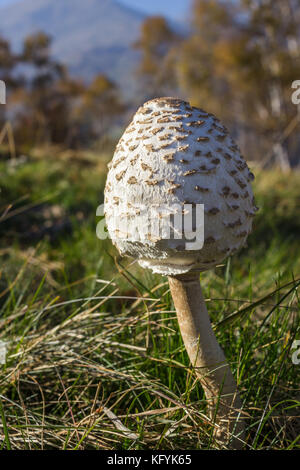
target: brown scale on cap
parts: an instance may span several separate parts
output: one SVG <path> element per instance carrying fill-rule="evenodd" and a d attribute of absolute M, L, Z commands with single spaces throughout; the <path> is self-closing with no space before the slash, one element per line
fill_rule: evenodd
<path fill-rule="evenodd" d="M 125 160 L 126 157 L 124 156 L 115 161 L 115 163 L 111 166 L 114 168 L 116 168 L 121 162 Z"/>
<path fill-rule="evenodd" d="M 182 121 L 182 116 L 174 116 L 173 118 L 172 116 L 172 121 L 178 122 Z"/>
<path fill-rule="evenodd" d="M 197 191 L 204 192 L 209 192 L 210 190 L 209 188 L 205 187 L 201 187 L 197 185 L 193 188 Z"/>
<path fill-rule="evenodd" d="M 240 218 L 239 217 L 236 221 L 227 223 L 223 222 L 226 227 L 230 228 L 234 228 L 242 225 L 242 222 Z"/>
<path fill-rule="evenodd" d="M 238 161 L 235 166 L 236 166 L 237 169 L 241 171 L 245 169 L 247 166 L 246 162 Z"/>
<path fill-rule="evenodd" d="M 131 185 L 133 184 L 137 184 L 138 182 L 135 176 L 131 176 L 127 181 L 127 183 Z"/>
<path fill-rule="evenodd" d="M 161 141 L 169 140 L 171 136 L 171 134 L 166 134 L 162 136 L 160 136 L 157 138 Z"/>
<path fill-rule="evenodd" d="M 235 237 L 239 238 L 243 238 L 247 236 L 248 234 L 248 232 L 247 231 L 243 231 L 238 233 L 237 234 L 236 232 Z"/>
<path fill-rule="evenodd" d="M 160 132 L 164 130 L 164 128 L 162 127 L 160 128 L 156 128 L 151 130 L 150 132 L 154 135 L 155 135 Z M 142 128 L 141 131 L 143 131 Z"/>
<path fill-rule="evenodd" d="M 139 155 L 134 156 L 131 160 L 130 158 L 130 161 L 131 165 L 133 166 L 135 164 L 139 157 Z"/>
<path fill-rule="evenodd" d="M 147 170 L 152 171 L 153 171 L 151 167 L 150 166 L 143 162 L 142 161 L 141 166 L 144 171 L 149 171 Z"/>
<path fill-rule="evenodd" d="M 230 194 L 231 190 L 230 187 L 226 186 L 225 185 L 222 189 L 222 193 L 221 194 L 226 197 Z"/>
<path fill-rule="evenodd" d="M 215 215 L 219 213 L 220 211 L 220 209 L 215 207 L 210 209 L 206 212 L 208 215 Z"/>
<path fill-rule="evenodd" d="M 168 117 L 162 117 L 164 118 L 159 118 L 157 121 L 157 123 L 163 124 L 164 123 L 168 123 L 172 122 L 170 118 Z"/>
<path fill-rule="evenodd" d="M 243 189 L 248 185 L 240 179 L 235 179 L 236 183 Z"/>
<path fill-rule="evenodd" d="M 142 135 L 138 137 L 136 137 L 137 142 L 138 141 L 144 141 L 150 138 L 150 136 L 146 136 Z"/>
<path fill-rule="evenodd" d="M 186 144 L 188 145 L 178 147 L 178 152 L 187 152 L 189 148 L 189 144 Z"/>
<path fill-rule="evenodd" d="M 171 163 L 174 159 L 174 154 L 165 154 L 164 156 L 163 154 L 163 158 L 167 163 Z"/>
<path fill-rule="evenodd" d="M 201 127 L 205 122 L 204 120 L 200 120 L 198 121 L 191 121 L 187 123 L 186 122 L 186 126 L 191 127 L 189 126 L 194 127 Z"/>
<path fill-rule="evenodd" d="M 174 187 L 170 187 L 172 188 L 168 188 L 167 191 L 167 192 L 171 194 L 175 194 L 176 188 Z"/>
<path fill-rule="evenodd" d="M 145 183 L 150 186 L 154 186 L 158 184 L 159 182 L 159 180 L 155 179 L 151 180 L 146 180 Z"/>
<path fill-rule="evenodd" d="M 192 169 L 192 170 L 187 171 L 182 175 L 186 176 L 190 176 L 196 174 L 198 171 L 196 169 Z"/>
<path fill-rule="evenodd" d="M 182 185 L 180 183 L 170 182 L 171 185 L 172 183 L 172 187 L 176 188 L 176 189 L 181 187 Z"/>
<path fill-rule="evenodd" d="M 116 175 L 116 179 L 119 181 L 121 180 L 126 172 L 126 170 L 124 170 L 122 171 Z"/>
<path fill-rule="evenodd" d="M 207 168 L 204 164 L 203 167 L 202 165 L 198 171 L 199 174 L 206 174 L 206 175 L 210 174 L 215 173 L 217 168 L 216 166 Z"/>
<path fill-rule="evenodd" d="M 141 107 L 138 111 L 138 113 L 143 114 L 147 114 L 151 113 L 151 110 L 146 108 Z"/>
<path fill-rule="evenodd" d="M 237 204 L 227 204 L 227 208 L 228 207 L 230 211 L 236 211 L 241 207 Z"/>
<path fill-rule="evenodd" d="M 151 201 L 151 197 L 163 205 L 174 204 L 204 204 L 205 230 L 214 240 L 215 246 L 209 245 L 210 238 L 206 239 L 202 251 L 189 255 L 195 264 L 203 265 L 203 260 L 221 262 L 224 258 L 220 251 L 238 246 L 245 241 L 241 238 L 233 239 L 234 233 L 250 232 L 255 202 L 251 202 L 252 194 L 250 183 L 251 173 L 243 159 L 237 146 L 230 137 L 226 128 L 211 114 L 191 106 L 179 99 L 159 98 L 148 102 L 141 107 L 119 142 L 113 160 L 113 166 L 117 166 L 121 163 L 120 169 L 112 167 L 107 187 L 107 195 L 119 197 L 121 201 L 126 200 L 138 202 Z M 170 258 L 172 266 L 174 243 L 169 245 L 167 240 L 160 240 L 160 246 L 149 244 L 154 251 L 159 253 L 164 250 L 164 259 Z M 139 243 L 122 241 L 122 253 L 126 253 L 127 246 L 131 245 L 130 254 L 135 253 L 135 257 L 140 260 L 146 253 L 139 253 Z M 168 273 L 170 268 L 165 268 L 158 260 L 159 271 Z M 210 250 L 215 250 L 215 256 L 209 251 L 206 256 L 206 242 Z M 129 231 L 134 234 L 134 224 L 140 221 L 131 220 L 133 227 Z M 123 179 L 128 167 L 132 171 Z M 180 265 L 179 270 L 190 269 Z M 121 179 L 123 184 L 114 184 Z"/>
<path fill-rule="evenodd" d="M 190 134 L 191 136 L 192 131 L 182 128 L 181 128 L 177 130 L 179 131 L 177 132 L 184 134 L 188 137 Z"/>
<path fill-rule="evenodd" d="M 130 152 L 134 152 L 138 147 L 138 145 L 131 145 L 129 148 Z"/>
<path fill-rule="evenodd" d="M 149 124 L 153 123 L 153 119 L 152 118 L 148 118 L 142 121 L 137 121 L 137 124 Z"/>
<path fill-rule="evenodd" d="M 175 140 L 179 141 L 183 141 L 187 139 L 188 137 L 188 135 L 185 135 L 181 136 L 175 136 Z"/>

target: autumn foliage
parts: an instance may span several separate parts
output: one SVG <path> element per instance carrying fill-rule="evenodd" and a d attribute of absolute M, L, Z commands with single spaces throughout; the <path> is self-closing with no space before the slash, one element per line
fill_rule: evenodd
<path fill-rule="evenodd" d="M 7 41 L 0 39 L 0 73 L 8 85 L 9 95 L 8 105 L 1 110 L 0 121 L 2 127 L 9 118 L 13 123 L 15 138 L 18 146 L 24 148 L 48 143 L 63 145 L 67 147 L 80 147 L 90 145 L 96 140 L 104 138 L 124 108 L 116 85 L 104 75 L 96 76 L 91 83 L 86 83 L 69 75 L 67 68 L 53 58 L 51 54 L 51 38 L 44 33 L 40 32 L 26 38 L 21 53 L 13 54 Z"/>
<path fill-rule="evenodd" d="M 142 51 L 142 62 L 139 70 L 151 85 L 150 94 L 155 94 L 152 86 L 156 86 L 156 94 L 161 94 L 161 82 L 167 87 L 166 80 L 179 95 L 188 99 L 195 105 L 202 107 L 216 114 L 225 122 L 238 139 L 242 148 L 252 160 L 274 159 L 284 168 L 290 164 L 299 162 L 299 150 L 300 140 L 294 131 L 297 123 L 297 109 L 291 100 L 291 83 L 300 77 L 300 6 L 298 1 L 284 0 L 277 2 L 270 0 L 219 1 L 215 0 L 194 0 L 191 15 L 191 27 L 189 33 L 174 42 L 174 38 L 162 19 L 154 18 L 146 20 L 141 32 L 140 47 Z M 159 48 L 162 35 L 164 47 Z"/>

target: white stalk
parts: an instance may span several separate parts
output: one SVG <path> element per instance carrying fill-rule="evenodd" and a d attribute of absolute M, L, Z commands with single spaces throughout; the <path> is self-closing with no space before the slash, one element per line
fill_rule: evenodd
<path fill-rule="evenodd" d="M 242 448 L 244 443 L 244 424 L 241 411 L 241 402 L 236 383 L 224 354 L 216 339 L 212 329 L 206 306 L 203 297 L 198 275 L 191 274 L 187 276 L 175 277 L 169 277 L 169 283 L 176 310 L 182 337 L 191 362 L 194 367 L 207 398 L 210 418 L 215 421 L 216 426 L 215 433 L 216 442 L 222 447 L 237 449 Z"/>

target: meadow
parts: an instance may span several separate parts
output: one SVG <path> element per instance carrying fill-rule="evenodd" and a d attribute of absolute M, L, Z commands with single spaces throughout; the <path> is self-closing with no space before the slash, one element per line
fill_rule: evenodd
<path fill-rule="evenodd" d="M 204 394 L 196 379 L 181 340 L 167 279 L 140 268 L 133 259 L 120 258 L 109 239 L 103 241 L 96 238 L 96 207 L 103 202 L 103 190 L 111 151 L 58 151 L 44 148 L 12 161 L 3 151 L 0 161 L 0 339 L 6 348 L 6 358 L 0 366 L 0 449 L 214 449 L 213 426 L 207 418 Z M 243 404 L 243 414 L 247 427 L 245 449 L 300 449 L 300 364 L 293 363 L 294 341 L 300 338 L 299 314 L 300 256 L 300 172 L 296 170 L 286 174 L 274 169 L 266 171 L 256 165 L 251 168 L 256 175 L 254 190 L 259 211 L 247 247 L 215 269 L 201 274 L 201 282 L 215 332 L 236 377 Z"/>

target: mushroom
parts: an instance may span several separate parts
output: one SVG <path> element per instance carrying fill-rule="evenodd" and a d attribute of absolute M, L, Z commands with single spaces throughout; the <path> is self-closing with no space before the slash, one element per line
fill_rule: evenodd
<path fill-rule="evenodd" d="M 253 176 L 227 130 L 216 117 L 179 99 L 166 97 L 150 100 L 139 108 L 118 144 L 108 173 L 105 191 L 105 212 L 107 227 L 113 242 L 121 254 L 134 257 L 143 268 L 150 268 L 153 272 L 168 276 L 171 291 L 183 340 L 190 359 L 206 395 L 211 420 L 215 423 L 215 437 L 218 444 L 223 447 L 238 449 L 244 444 L 244 422 L 241 415 L 241 401 L 233 375 L 213 332 L 203 297 L 199 280 L 200 272 L 213 268 L 243 245 L 252 228 L 252 221 L 256 211 L 251 185 Z M 190 215 L 191 225 L 188 232 L 181 220 L 186 213 Z M 194 234 L 200 234 L 199 239 L 191 244 L 190 239 Z M 202 217 L 196 217 L 199 206 Z"/>

